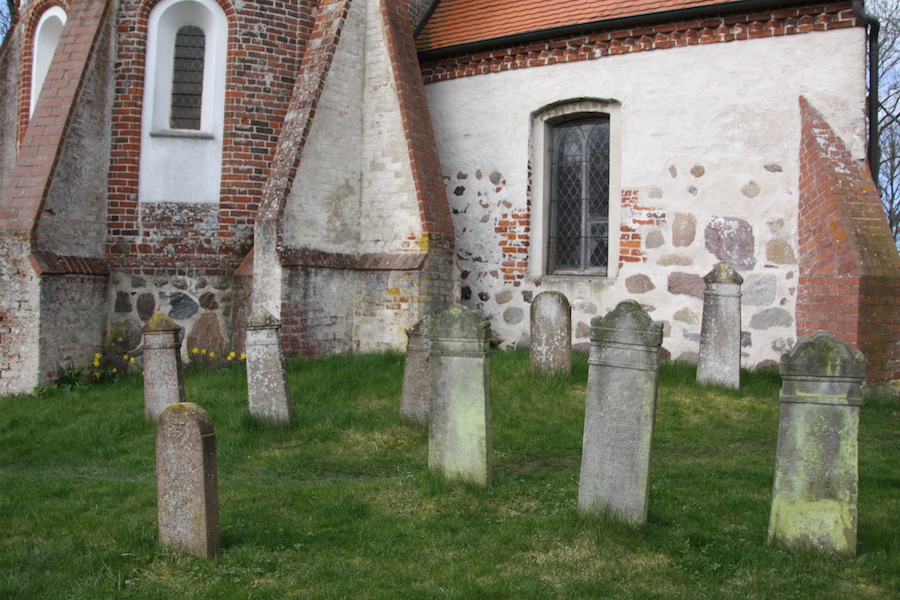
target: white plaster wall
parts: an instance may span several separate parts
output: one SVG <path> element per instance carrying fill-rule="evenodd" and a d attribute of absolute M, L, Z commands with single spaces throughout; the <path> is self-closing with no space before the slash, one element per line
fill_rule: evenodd
<path fill-rule="evenodd" d="M 865 35 L 860 28 L 642 52 L 457 79 L 426 86 L 448 194 L 454 214 L 460 263 L 472 295 L 467 303 L 487 317 L 507 346 L 527 340 L 529 297 L 548 288 L 563 291 L 572 303 L 576 343 L 587 341 L 586 324 L 625 298 L 635 298 L 651 310 L 651 317 L 666 323 L 665 346 L 675 358 L 697 352 L 702 302 L 693 296 L 669 294 L 666 280 L 675 271 L 703 276 L 719 261 L 704 246 L 704 228 L 712 217 L 744 218 L 753 227 L 756 265 L 740 274 L 766 283 L 770 292 L 744 306 L 742 329 L 750 333 L 753 345 L 742 349 L 745 366 L 774 358 L 796 338 L 794 319 L 797 271 L 796 261 L 780 264 L 767 263 L 766 244 L 773 239 L 786 239 L 796 255 L 800 125 L 798 97 L 804 95 L 826 118 L 856 158 L 864 159 Z M 543 265 L 530 265 L 527 278 L 505 285 L 497 263 L 499 236 L 493 233 L 505 215 L 534 213 L 528 188 L 532 113 L 549 104 L 581 96 L 612 100 L 621 105 L 621 188 L 639 191 L 639 205 L 665 220 L 662 225 L 639 226 L 645 262 L 624 264 L 616 279 L 540 276 Z M 697 218 L 696 237 L 689 246 L 673 248 L 671 226 L 676 213 L 692 214 Z M 750 328 L 754 316 L 773 307 L 787 312 L 791 321 L 759 329 Z M 634 295 L 625 290 L 625 279 L 636 274 L 648 275 L 656 288 Z M 532 222 L 530 230 L 519 228 L 532 245 L 540 243 L 540 224 Z M 655 248 L 645 246 L 652 231 L 664 242 Z M 635 211 L 622 209 L 621 223 L 630 223 Z M 684 307 L 697 314 L 697 322 L 685 317 Z"/>
<path fill-rule="evenodd" d="M 366 11 L 365 2 L 352 2 L 322 94 L 285 211 L 284 237 L 287 245 L 300 248 L 314 248 L 326 251 L 351 253 L 356 251 L 360 234 L 360 206 L 361 194 L 363 89 L 365 49 Z"/>

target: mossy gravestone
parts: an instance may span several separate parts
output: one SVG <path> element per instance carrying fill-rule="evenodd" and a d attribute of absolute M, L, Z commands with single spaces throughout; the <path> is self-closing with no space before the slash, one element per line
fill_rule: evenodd
<path fill-rule="evenodd" d="M 740 388 L 741 294 L 742 277 L 726 262 L 720 262 L 704 278 L 706 286 L 704 298 L 697 376 L 698 382 L 716 384 L 732 388 Z"/>
<path fill-rule="evenodd" d="M 858 449 L 859 410 L 862 403 L 861 387 L 865 374 L 865 359 L 860 352 L 851 351 L 847 344 L 824 332 L 801 339 L 792 351 L 782 358 L 780 369 L 783 381 L 776 465 L 769 529 L 769 542 L 829 552 L 855 554 L 857 543 Z"/>
<path fill-rule="evenodd" d="M 177 403 L 164 410 L 158 421 L 156 452 L 159 530 L 161 543 L 201 557 L 217 556 L 220 551 L 216 440 L 212 422 L 206 412 L 195 403 Z"/>
<path fill-rule="evenodd" d="M 143 338 L 144 401 L 146 417 L 156 420 L 168 406 L 185 400 L 182 363 L 180 355 L 180 344 L 178 340 L 180 326 L 163 313 L 155 313 L 142 330 Z"/>
<path fill-rule="evenodd" d="M 442 474 L 449 479 L 458 479 L 486 486 L 491 484 L 491 409 L 489 360 L 490 352 L 490 327 L 475 313 L 461 306 L 454 306 L 437 317 L 431 328 L 430 372 L 431 400 L 429 423 L 429 469 Z"/>
<path fill-rule="evenodd" d="M 564 294 L 554 291 L 540 292 L 533 300 L 530 311 L 530 365 L 532 371 L 547 374 L 572 374 L 571 324 L 571 307 Z"/>
<path fill-rule="evenodd" d="M 588 382 L 578 508 L 581 513 L 604 513 L 629 524 L 640 525 L 647 520 L 650 459 L 656 412 L 659 353 L 662 341 L 662 325 L 653 322 L 636 301 L 626 300 L 605 316 L 592 319 Z"/>
<path fill-rule="evenodd" d="M 248 322 L 246 332 L 248 391 L 249 412 L 255 419 L 274 424 L 289 424 L 293 417 L 293 410 L 285 367 L 280 331 L 281 323 L 263 307 L 256 309 Z"/>
<path fill-rule="evenodd" d="M 430 335 L 431 319 L 427 317 L 418 322 L 406 332 L 408 339 L 404 370 L 400 412 L 402 418 L 411 421 L 422 424 L 427 423 L 430 406 L 430 352 L 431 344 Z"/>

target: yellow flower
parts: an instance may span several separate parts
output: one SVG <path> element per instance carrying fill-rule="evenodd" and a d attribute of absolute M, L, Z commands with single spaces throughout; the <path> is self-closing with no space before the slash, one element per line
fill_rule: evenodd
<path fill-rule="evenodd" d="M 192 353 L 196 354 L 199 353 L 199 349 L 195 347 L 195 348 L 192 349 Z"/>
<path fill-rule="evenodd" d="M 102 375 L 98 372 L 95 372 L 94 374 L 96 378 L 98 378 Z"/>
<path fill-rule="evenodd" d="M 229 361 L 231 361 L 233 357 L 232 355 L 228 355 L 226 360 Z"/>
<path fill-rule="evenodd" d="M 132 356 L 129 360 L 130 363 L 135 363 L 135 358 L 133 357 Z"/>
<path fill-rule="evenodd" d="M 98 353 L 95 354 L 95 359 L 100 359 L 102 356 L 102 354 Z"/>
<path fill-rule="evenodd" d="M 229 358 L 230 359 L 235 357 L 236 355 L 236 353 L 232 351 L 233 352 L 230 352 L 228 356 Z"/>
<path fill-rule="evenodd" d="M 244 353 L 243 352 L 240 356 L 241 361 L 242 360 L 245 360 L 247 355 Z"/>
<path fill-rule="evenodd" d="M 215 352 L 210 352 L 209 355 L 211 358 L 214 357 L 215 357 Z"/>
<path fill-rule="evenodd" d="M 128 359 L 129 361 L 129 357 L 126 353 L 124 356 L 123 354 L 123 360 L 127 361 Z"/>
<path fill-rule="evenodd" d="M 116 373 L 117 371 L 117 369 L 116 368 L 112 368 L 111 371 L 112 373 Z"/>
<path fill-rule="evenodd" d="M 205 354 L 207 353 L 206 349 L 202 349 L 204 350 L 201 350 L 201 354 Z"/>
<path fill-rule="evenodd" d="M 101 362 L 97 359 L 96 358 L 93 362 L 93 366 L 95 367 L 99 367 L 100 363 Z"/>

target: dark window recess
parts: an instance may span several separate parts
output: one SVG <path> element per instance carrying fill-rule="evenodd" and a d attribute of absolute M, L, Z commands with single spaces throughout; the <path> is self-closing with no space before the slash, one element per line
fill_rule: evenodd
<path fill-rule="evenodd" d="M 200 130 L 201 118 L 205 49 L 205 33 L 197 26 L 184 26 L 178 30 L 175 41 L 170 122 L 170 128 L 177 129 Z"/>
<path fill-rule="evenodd" d="M 609 120 L 604 117 L 569 121 L 553 126 L 551 130 L 552 149 L 550 215 L 550 235 L 548 241 L 548 272 L 559 274 L 605 274 L 608 266 L 609 228 L 609 155 L 610 137 Z"/>

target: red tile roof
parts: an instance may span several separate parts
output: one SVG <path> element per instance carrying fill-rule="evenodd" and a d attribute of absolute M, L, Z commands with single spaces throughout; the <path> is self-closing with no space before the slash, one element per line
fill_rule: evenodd
<path fill-rule="evenodd" d="M 612 19 L 727 3 L 734 0 L 495 0 L 442 0 L 417 39 L 418 51 L 431 50 L 540 30 Z"/>

